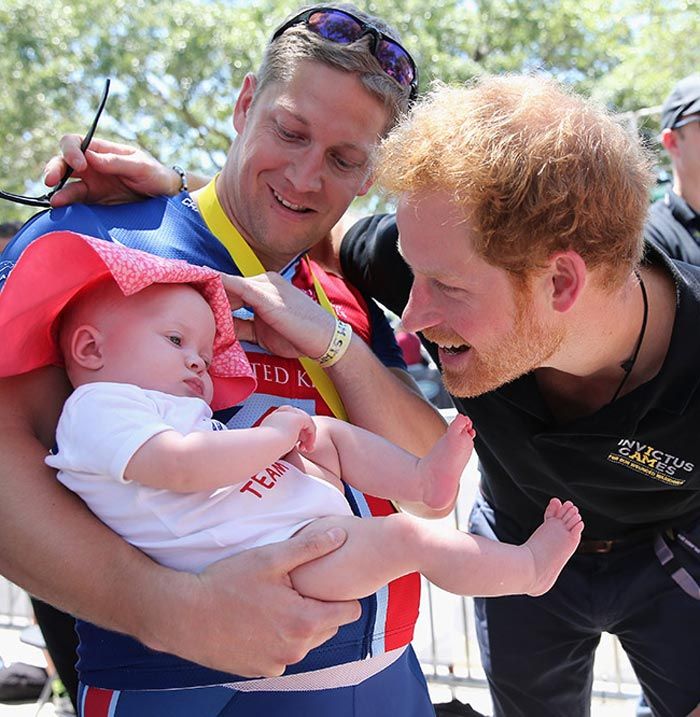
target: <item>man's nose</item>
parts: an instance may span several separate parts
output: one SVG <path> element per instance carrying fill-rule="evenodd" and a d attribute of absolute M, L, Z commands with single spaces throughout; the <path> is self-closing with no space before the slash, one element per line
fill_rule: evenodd
<path fill-rule="evenodd" d="M 418 332 L 439 324 L 442 320 L 434 299 L 426 280 L 415 275 L 407 304 L 401 316 L 401 321 L 405 329 L 410 332 Z"/>
<path fill-rule="evenodd" d="M 323 185 L 323 179 L 325 155 L 319 148 L 309 147 L 298 153 L 289 161 L 286 169 L 285 176 L 296 192 L 303 193 L 316 192 L 320 191 Z"/>

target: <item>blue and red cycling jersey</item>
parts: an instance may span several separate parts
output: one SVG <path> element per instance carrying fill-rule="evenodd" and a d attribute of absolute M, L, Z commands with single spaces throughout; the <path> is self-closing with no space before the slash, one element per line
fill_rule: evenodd
<path fill-rule="evenodd" d="M 55 230 L 72 230 L 166 257 L 181 259 L 228 273 L 241 275 L 227 250 L 207 228 L 193 199 L 186 192 L 174 198 L 158 197 L 134 204 L 117 206 L 79 205 L 44 212 L 29 220 L 0 256 L 0 287 L 23 249 L 39 236 Z M 79 620 L 77 626 L 80 639 L 78 667 L 82 683 L 96 687 L 121 690 L 163 689 L 227 683 L 244 679 L 237 676 L 212 670 L 169 654 L 152 651 L 132 638 Z M 371 657 L 410 643 L 418 613 L 420 582 L 417 573 L 395 580 L 374 595 L 362 600 L 362 615 L 358 621 L 341 627 L 336 636 L 287 669 L 287 674 L 310 671 Z M 232 428 L 253 426 L 274 407 L 285 404 L 295 405 L 314 415 L 332 415 L 330 410 L 297 360 L 272 356 L 258 346 L 243 344 L 257 377 L 258 390 L 241 405 L 217 413 L 216 417 Z M 390 327 L 380 308 L 340 278 L 324 271 L 312 262 L 314 272 L 335 310 L 372 349 L 385 366 L 406 368 Z M 390 502 L 368 496 L 346 485 L 346 495 L 354 513 L 360 516 L 386 515 L 395 511 Z M 316 298 L 308 263 L 297 259 L 280 273 L 293 284 Z"/>

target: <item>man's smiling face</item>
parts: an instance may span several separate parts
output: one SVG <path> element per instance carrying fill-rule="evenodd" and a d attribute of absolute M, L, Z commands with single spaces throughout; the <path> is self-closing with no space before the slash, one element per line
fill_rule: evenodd
<path fill-rule="evenodd" d="M 546 363 L 559 347 L 563 339 L 561 331 L 547 325 L 543 316 L 545 309 L 537 304 L 532 291 L 513 278 L 507 271 L 489 264 L 474 251 L 470 236 L 470 226 L 446 194 L 435 192 L 405 197 L 400 201 L 397 214 L 400 250 L 414 274 L 414 283 L 402 320 L 408 330 L 421 331 L 426 338 L 438 344 L 443 379 L 446 387 L 454 396 L 467 397 L 481 395 L 517 378 Z"/>
<path fill-rule="evenodd" d="M 239 97 L 234 115 L 234 124 L 238 133 L 221 176 L 220 195 L 223 206 L 268 269 L 279 269 L 299 253 L 309 248 L 325 237 L 345 211 L 355 196 L 365 193 L 371 185 L 371 157 L 390 116 L 384 105 L 364 88 L 355 74 L 337 70 L 317 62 L 301 61 L 289 82 L 270 84 L 255 96 L 255 80 L 249 75 Z"/>

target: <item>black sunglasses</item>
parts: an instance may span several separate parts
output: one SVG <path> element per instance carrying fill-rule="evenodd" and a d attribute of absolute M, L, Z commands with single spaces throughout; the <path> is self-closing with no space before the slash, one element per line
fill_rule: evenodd
<path fill-rule="evenodd" d="M 368 34 L 372 40 L 370 49 L 384 72 L 402 86 L 410 88 L 409 100 L 414 100 L 417 94 L 418 76 L 416 65 L 410 54 L 403 46 L 380 30 L 345 10 L 325 7 L 316 7 L 305 11 L 293 17 L 277 29 L 272 37 L 271 43 L 293 26 L 304 24 L 308 29 L 326 40 L 343 45 L 351 44 Z"/>
<path fill-rule="evenodd" d="M 57 185 L 46 194 L 36 197 L 16 194 L 0 190 L 0 199 L 4 199 L 19 204 L 36 207 L 50 207 L 50 200 L 53 195 L 64 187 L 73 172 L 73 168 L 68 167 L 61 178 Z M 107 77 L 97 111 L 91 125 L 80 146 L 83 152 L 87 149 L 92 139 L 101 115 L 106 104 L 110 86 L 110 79 Z"/>

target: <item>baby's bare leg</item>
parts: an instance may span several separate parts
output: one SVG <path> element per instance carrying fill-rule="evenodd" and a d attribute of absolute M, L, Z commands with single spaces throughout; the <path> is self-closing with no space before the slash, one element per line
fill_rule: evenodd
<path fill-rule="evenodd" d="M 327 528 L 338 524 L 349 534 L 346 543 L 333 553 L 296 568 L 291 574 L 293 585 L 300 594 L 328 601 L 356 599 L 373 593 L 393 579 L 413 571 L 421 572 L 434 584 L 453 593 L 464 595 L 493 596 L 525 593 L 536 595 L 549 589 L 579 542 L 582 525 L 578 510 L 570 503 L 563 504 L 554 498 L 545 514 L 545 521 L 524 545 L 516 546 L 497 542 L 402 513 L 380 518 L 328 517 L 313 522 L 314 527 Z"/>
<path fill-rule="evenodd" d="M 357 489 L 375 496 L 394 500 L 409 507 L 414 514 L 445 514 L 451 509 L 457 494 L 460 480 L 473 449 L 474 430 L 469 417 L 458 415 L 425 457 L 421 459 L 378 436 L 355 426 L 325 417 L 315 417 L 318 430 L 316 445 L 303 456 L 309 463 L 306 472 L 322 469 L 342 477 L 345 482 Z"/>
<path fill-rule="evenodd" d="M 467 416 L 457 415 L 449 426 L 446 432 L 436 443 L 427 455 L 418 462 L 418 470 L 421 478 L 423 503 L 436 510 L 452 506 L 457 494 L 462 473 L 472 453 L 475 434 L 471 421 Z"/>

